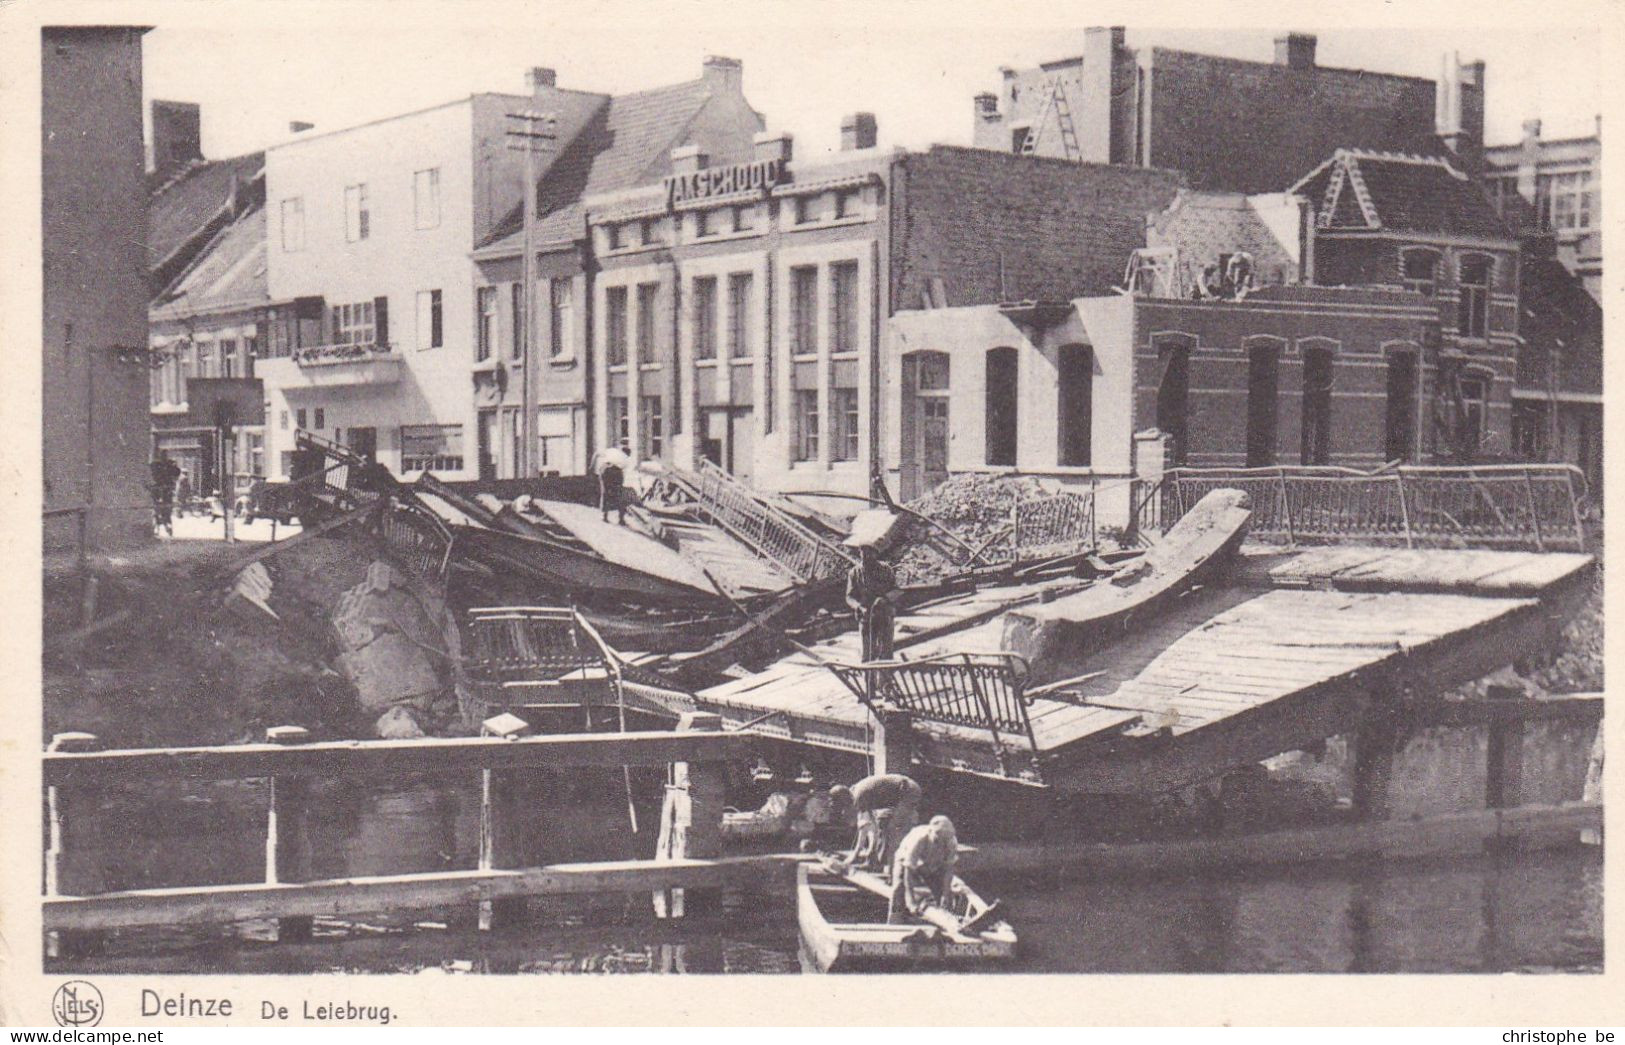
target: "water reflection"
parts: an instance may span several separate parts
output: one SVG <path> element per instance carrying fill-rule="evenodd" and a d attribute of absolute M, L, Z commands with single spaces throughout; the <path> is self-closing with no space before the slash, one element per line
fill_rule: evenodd
<path fill-rule="evenodd" d="M 1019 972 L 1413 972 L 1601 969 L 1602 863 L 1599 846 L 1551 853 L 1502 853 L 1469 859 L 1345 865 L 1284 873 L 1079 881 L 1051 875 L 981 879 L 978 887 L 1007 901 L 1024 942 Z M 788 897 L 727 893 L 720 914 L 674 923 L 654 921 L 648 896 L 549 897 L 533 901 L 531 926 L 485 935 L 471 929 L 472 911 L 395 913 L 346 922 L 318 921 L 316 941 L 297 945 L 268 943 L 268 924 L 201 930 L 141 930 L 118 934 L 97 958 L 47 962 L 53 971 L 254 972 L 594 973 L 694 974 L 795 972 L 799 968 L 793 903 Z M 71 876 L 106 889 L 259 881 L 263 876 L 264 790 L 252 783 L 195 786 L 163 796 L 110 794 L 82 817 L 84 845 L 70 853 Z M 317 792 L 311 832 L 314 872 L 321 877 L 472 868 L 480 836 L 478 784 L 469 776 L 370 786 L 329 784 Z M 531 791 L 546 860 L 559 861 L 645 856 L 652 854 L 662 778 L 657 770 L 635 778 L 638 833 L 632 831 L 619 773 L 538 774 Z"/>

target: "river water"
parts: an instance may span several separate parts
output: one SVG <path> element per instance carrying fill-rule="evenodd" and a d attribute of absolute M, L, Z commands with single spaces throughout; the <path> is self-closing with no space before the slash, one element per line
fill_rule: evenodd
<path fill-rule="evenodd" d="M 1022 938 L 1020 972 L 1388 972 L 1601 971 L 1603 870 L 1600 846 L 1559 851 L 1130 879 L 983 875 L 974 883 L 984 895 L 1002 897 Z M 54 971 L 558 973 L 799 973 L 792 897 L 726 893 L 721 913 L 675 923 L 655 921 L 648 896 L 550 897 L 532 901 L 533 924 L 501 933 L 478 933 L 471 910 L 402 913 L 348 922 L 319 920 L 312 944 L 273 944 L 269 923 L 205 930 L 140 930 L 117 934 L 97 958 L 47 962 Z M 72 891 L 263 881 L 265 820 L 263 784 L 243 782 L 103 796 L 79 818 L 69 872 Z M 317 877 L 473 868 L 480 835 L 478 789 L 459 778 L 318 788 L 311 839 Z M 548 778 L 537 803 L 550 862 L 646 857 L 652 852 L 662 776 L 656 771 L 636 776 L 638 833 L 634 833 L 618 773 Z"/>

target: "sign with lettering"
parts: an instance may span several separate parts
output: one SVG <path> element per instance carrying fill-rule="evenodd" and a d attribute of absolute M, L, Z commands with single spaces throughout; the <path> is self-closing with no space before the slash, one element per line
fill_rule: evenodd
<path fill-rule="evenodd" d="M 748 192 L 764 192 L 787 180 L 784 161 L 780 158 L 776 158 L 667 176 L 663 181 L 667 191 L 667 205 L 669 209 L 681 203 L 704 198 Z"/>

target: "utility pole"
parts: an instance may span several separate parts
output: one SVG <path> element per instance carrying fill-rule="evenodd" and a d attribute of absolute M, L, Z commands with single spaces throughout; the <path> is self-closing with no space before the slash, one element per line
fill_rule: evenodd
<path fill-rule="evenodd" d="M 525 153 L 524 172 L 523 259 L 521 277 L 524 331 L 521 339 L 524 355 L 521 373 L 521 449 L 517 466 L 520 478 L 531 478 L 537 474 L 537 404 L 541 355 L 540 346 L 535 344 L 536 314 L 534 263 L 534 229 L 537 206 L 536 155 L 556 138 L 557 114 L 539 112 L 535 105 L 543 83 L 534 78 L 531 83 L 533 98 L 532 108 L 520 112 L 507 114 L 510 122 L 507 130 L 508 148 L 521 150 Z"/>

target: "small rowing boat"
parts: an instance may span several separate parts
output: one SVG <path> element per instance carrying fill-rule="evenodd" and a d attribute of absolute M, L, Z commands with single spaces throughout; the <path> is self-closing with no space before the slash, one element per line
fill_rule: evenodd
<path fill-rule="evenodd" d="M 998 905 L 986 903 L 960 879 L 955 878 L 955 897 L 963 906 L 963 914 L 932 906 L 905 924 L 886 924 L 885 915 L 891 888 L 888 880 L 866 871 L 842 871 L 832 865 L 802 864 L 798 870 L 798 920 L 804 960 L 819 972 L 909 970 L 1012 960 L 1018 939 L 1010 925 L 998 917 Z"/>

